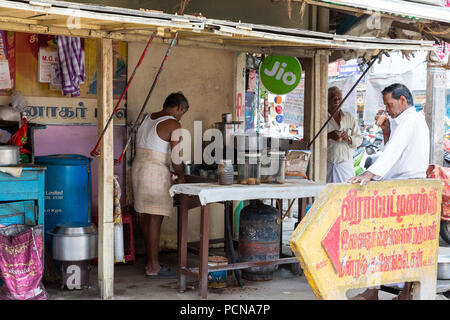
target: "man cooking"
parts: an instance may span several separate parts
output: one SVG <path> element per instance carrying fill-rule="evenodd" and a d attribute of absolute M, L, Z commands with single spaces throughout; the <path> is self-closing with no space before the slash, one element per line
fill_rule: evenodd
<path fill-rule="evenodd" d="M 336 183 L 345 182 L 349 179 L 354 176 L 353 156 L 355 148 L 361 144 L 362 140 L 362 136 L 357 121 L 350 113 L 339 110 L 330 121 L 328 125 L 328 139 L 327 162 L 327 183 Z M 330 87 L 328 90 L 328 111 L 330 115 L 334 114 L 342 100 L 342 93 L 340 89 L 336 87 Z"/>
<path fill-rule="evenodd" d="M 383 99 L 388 117 L 379 113 L 376 117 L 377 124 L 382 128 L 384 139 L 384 143 L 383 150 L 374 164 L 369 167 L 364 173 L 356 177 L 350 178 L 347 182 L 364 184 L 372 180 L 418 179 L 422 179 L 426 178 L 426 171 L 429 164 L 429 130 L 423 114 L 416 111 L 414 106 L 411 92 L 404 84 L 396 83 L 387 87 L 382 91 Z M 371 288 L 352 299 L 367 300 L 378 300 L 378 288 Z M 405 286 L 399 296 L 394 299 L 400 300 L 410 300 L 411 288 L 412 283 L 399 283 L 399 287 Z"/>
<path fill-rule="evenodd" d="M 184 175 L 181 165 L 173 162 L 171 152 L 182 139 L 176 139 L 173 135 L 181 126 L 179 122 L 189 107 L 188 101 L 182 93 L 172 93 L 166 98 L 161 111 L 150 114 L 141 123 L 136 136 L 136 155 L 132 165 L 132 178 L 134 202 L 134 207 L 137 212 L 144 214 L 144 237 L 147 260 L 145 270 L 146 276 L 152 278 L 168 278 L 176 276 L 176 272 L 169 270 L 166 266 L 160 265 L 158 257 L 161 225 L 164 217 L 170 217 L 173 209 L 173 201 L 169 193 L 172 182 L 170 169 L 171 165 L 178 178 L 176 183 L 184 183 Z"/>

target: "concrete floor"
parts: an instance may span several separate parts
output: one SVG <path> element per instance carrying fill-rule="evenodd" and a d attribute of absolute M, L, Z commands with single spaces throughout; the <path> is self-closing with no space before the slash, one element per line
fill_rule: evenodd
<path fill-rule="evenodd" d="M 115 267 L 114 299 L 119 300 L 142 300 L 146 299 L 153 300 L 201 300 L 197 290 L 197 282 L 188 280 L 188 289 L 183 293 L 178 292 L 176 279 L 149 279 L 144 276 L 144 264 L 143 257 L 139 257 L 135 265 L 125 265 L 117 264 Z M 228 287 L 220 289 L 209 289 L 208 294 L 208 300 L 220 300 L 224 299 L 235 300 L 266 300 L 291 299 L 310 300 L 315 298 L 313 293 L 304 277 L 294 276 L 287 268 L 280 268 L 274 275 L 274 279 L 270 281 L 264 282 L 244 281 L 244 285 L 241 289 L 235 281 L 234 276 L 230 274 L 228 277 Z M 91 272 L 91 280 L 92 288 L 85 290 L 61 290 L 55 286 L 53 288 L 48 286 L 46 288 L 51 298 L 56 300 L 65 299 L 99 299 L 97 280 L 97 271 L 95 267 Z M 171 262 L 176 259 L 176 254 L 172 253 L 161 254 L 161 260 L 170 267 L 174 268 L 175 264 Z"/>
<path fill-rule="evenodd" d="M 278 270 L 274 272 L 273 280 L 267 281 L 251 281 L 243 280 L 243 288 L 238 286 L 233 274 L 229 271 L 227 287 L 220 289 L 209 288 L 207 300 L 316 300 L 315 296 L 305 277 L 302 273 L 296 275 L 291 272 L 291 265 L 280 265 Z M 188 278 L 188 289 L 182 293 L 177 290 L 177 279 L 149 279 L 144 276 L 144 256 L 137 256 L 136 264 L 115 264 L 114 300 L 201 300 L 197 288 L 197 282 Z M 59 284 L 52 284 L 46 283 L 46 288 L 51 300 L 100 300 L 97 277 L 97 269 L 95 265 L 90 274 L 90 288 L 81 290 L 61 290 Z M 283 254 L 291 253 L 288 244 L 289 236 L 294 228 L 295 218 L 287 218 L 283 223 Z M 160 257 L 161 261 L 172 269 L 176 268 L 177 257 L 176 252 L 163 252 Z M 188 257 L 188 266 L 198 265 L 198 256 L 189 252 Z M 441 240 L 440 253 L 450 254 L 450 246 Z M 395 296 L 389 293 L 380 291 L 379 300 L 390 300 Z M 210 249 L 210 255 L 223 255 L 223 248 Z M 347 296 L 351 297 L 363 291 L 363 289 L 348 290 Z M 437 294 L 436 300 L 449 300 L 442 294 Z M 450 280 L 448 281 L 450 289 Z"/>

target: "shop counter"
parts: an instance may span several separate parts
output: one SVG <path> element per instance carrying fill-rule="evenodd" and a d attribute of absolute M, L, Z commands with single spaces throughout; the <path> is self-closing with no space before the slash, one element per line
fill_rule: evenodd
<path fill-rule="evenodd" d="M 242 185 L 238 184 L 228 185 L 220 185 L 216 183 L 188 183 L 173 185 L 169 191 L 172 197 L 178 194 L 178 286 L 180 291 L 186 290 L 186 276 L 199 280 L 199 294 L 203 298 L 207 298 L 208 280 L 208 273 L 214 271 L 242 269 L 252 267 L 257 267 L 262 265 L 295 263 L 299 260 L 295 257 L 282 258 L 271 261 L 234 263 L 223 266 L 208 266 L 209 244 L 210 204 L 219 202 L 225 205 L 225 214 L 232 214 L 232 201 L 260 199 L 299 199 L 299 209 L 298 220 L 302 217 L 301 210 L 304 214 L 306 203 L 306 198 L 319 196 L 325 184 L 303 179 L 287 179 L 284 184 Z M 187 252 L 188 210 L 201 206 L 199 266 L 195 268 L 187 268 Z"/>

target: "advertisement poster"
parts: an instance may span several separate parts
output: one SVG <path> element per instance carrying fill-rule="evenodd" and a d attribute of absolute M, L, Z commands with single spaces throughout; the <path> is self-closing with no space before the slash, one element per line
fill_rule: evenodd
<path fill-rule="evenodd" d="M 15 62 L 16 58 L 15 47 L 15 32 L 7 31 L 5 31 L 7 46 L 7 55 L 8 59 L 9 71 L 11 83 L 11 89 L 15 89 Z M 6 89 L 8 90 L 2 90 L 0 91 L 0 95 L 5 94 L 5 93 L 9 95 L 10 89 Z"/>
<path fill-rule="evenodd" d="M 259 69 L 259 73 L 262 85 L 272 94 L 280 95 L 284 95 L 297 88 L 302 76 L 302 68 L 298 58 L 287 56 L 269 55 L 261 62 Z"/>
<path fill-rule="evenodd" d="M 246 92 L 245 99 L 245 131 L 249 130 L 254 128 L 254 100 L 255 94 L 252 92 Z"/>
<path fill-rule="evenodd" d="M 56 36 L 39 35 L 39 41 L 38 64 L 38 81 L 42 83 L 51 83 L 51 74 L 52 66 L 58 66 L 58 54 L 56 40 Z"/>
<path fill-rule="evenodd" d="M 12 86 L 9 70 L 8 60 L 0 60 L 0 89 L 10 89 Z"/>
<path fill-rule="evenodd" d="M 12 80 L 15 78 L 16 89 L 22 93 L 28 103 L 28 110 L 33 117 L 33 122 L 43 124 L 57 123 L 62 124 L 96 124 L 95 110 L 97 89 L 97 39 L 84 39 L 85 53 L 85 63 L 86 81 L 80 85 L 81 93 L 78 98 L 64 98 L 61 91 L 58 87 L 58 80 L 51 77 L 52 68 L 50 68 L 41 75 L 48 78 L 48 82 L 40 82 L 39 54 L 41 44 L 48 49 L 57 44 L 48 36 L 15 32 L 15 61 L 21 61 L 15 65 L 15 74 Z M 113 41 L 113 87 L 114 99 L 119 99 L 121 94 L 127 83 L 127 42 Z M 125 121 L 125 108 L 121 113 L 121 118 L 115 117 L 120 123 Z"/>
<path fill-rule="evenodd" d="M 0 31 L 0 89 L 8 89 L 12 88 L 12 85 L 10 73 L 8 61 L 7 48 L 7 43 L 6 32 L 4 31 Z"/>
<path fill-rule="evenodd" d="M 296 89 L 287 94 L 285 99 L 283 111 L 284 115 L 284 123 L 298 127 L 302 127 L 304 120 L 304 74 L 299 84 Z"/>

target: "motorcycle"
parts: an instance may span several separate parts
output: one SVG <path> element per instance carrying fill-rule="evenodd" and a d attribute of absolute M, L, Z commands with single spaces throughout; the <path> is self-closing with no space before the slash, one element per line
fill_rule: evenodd
<path fill-rule="evenodd" d="M 365 159 L 366 153 L 364 148 L 361 148 L 357 154 L 355 151 L 354 160 L 354 170 L 355 176 L 357 176 L 361 174 L 365 171 L 363 167 L 361 165 L 363 158 Z"/>
<path fill-rule="evenodd" d="M 449 136 L 447 133 L 446 136 L 444 139 L 443 147 L 444 159 L 444 164 L 443 162 L 444 167 L 450 167 L 450 143 Z"/>
<path fill-rule="evenodd" d="M 357 176 L 365 171 L 378 157 L 378 153 L 380 152 L 381 142 L 379 139 L 379 136 L 371 135 L 365 132 L 363 134 L 363 140 L 361 144 L 355 151 L 353 156 L 354 162 L 354 168 L 355 176 Z"/>
<path fill-rule="evenodd" d="M 442 180 L 444 185 L 442 192 L 441 222 L 440 225 L 440 235 L 443 240 L 449 244 L 450 244 L 450 168 L 438 166 L 439 165 L 430 165 L 427 170 L 427 178 L 433 178 Z"/>

